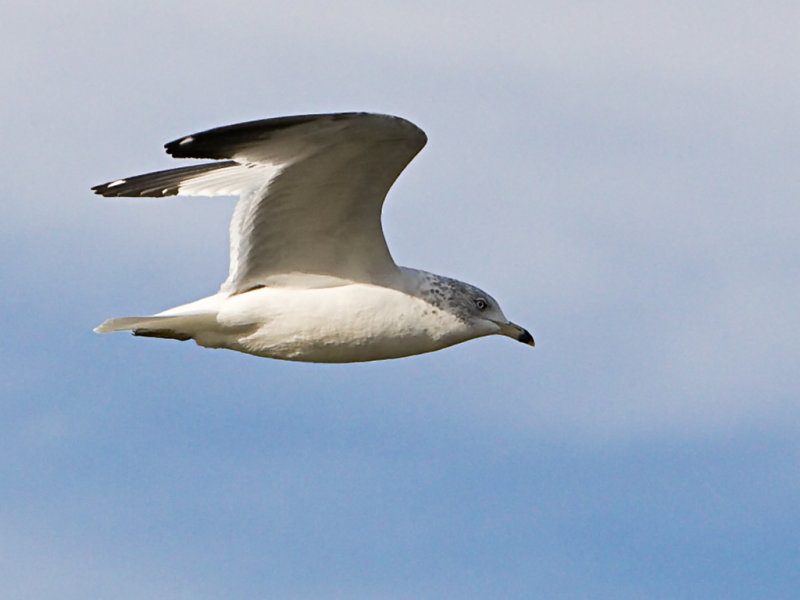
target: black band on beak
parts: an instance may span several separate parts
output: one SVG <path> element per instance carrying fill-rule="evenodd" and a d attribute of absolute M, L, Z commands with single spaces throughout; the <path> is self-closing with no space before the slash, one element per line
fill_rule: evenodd
<path fill-rule="evenodd" d="M 521 334 L 516 339 L 521 342 L 529 345 L 534 346 L 534 339 L 530 333 L 526 330 L 523 330 Z"/>

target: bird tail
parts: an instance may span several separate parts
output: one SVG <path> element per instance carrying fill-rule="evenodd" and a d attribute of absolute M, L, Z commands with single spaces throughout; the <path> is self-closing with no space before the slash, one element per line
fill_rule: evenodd
<path fill-rule="evenodd" d="M 185 315 L 165 316 L 127 317 L 108 319 L 93 330 L 98 333 L 106 333 L 120 331 L 131 331 L 137 336 L 162 338 L 167 339 L 174 339 L 182 341 L 193 339 L 198 332 L 214 326 L 216 322 L 216 313 L 202 313 Z"/>

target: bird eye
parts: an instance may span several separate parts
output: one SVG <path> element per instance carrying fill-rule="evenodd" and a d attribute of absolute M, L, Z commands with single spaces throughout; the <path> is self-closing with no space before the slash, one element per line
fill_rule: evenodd
<path fill-rule="evenodd" d="M 475 299 L 475 304 L 479 311 L 484 311 L 487 307 L 488 309 L 488 304 L 487 300 L 481 297 Z"/>

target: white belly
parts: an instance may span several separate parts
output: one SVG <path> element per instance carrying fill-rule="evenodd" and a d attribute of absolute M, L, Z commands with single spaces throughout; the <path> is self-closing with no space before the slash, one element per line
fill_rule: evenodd
<path fill-rule="evenodd" d="M 464 324 L 451 314 L 441 310 L 418 298 L 390 288 L 364 284 L 350 284 L 335 287 L 311 289 L 263 288 L 225 299 L 220 307 L 217 319 L 220 325 L 234 333 L 204 341 L 200 335 L 196 341 L 202 345 L 228 348 L 260 356 L 289 360 L 317 362 L 353 362 L 401 357 L 437 350 L 473 337 Z"/>

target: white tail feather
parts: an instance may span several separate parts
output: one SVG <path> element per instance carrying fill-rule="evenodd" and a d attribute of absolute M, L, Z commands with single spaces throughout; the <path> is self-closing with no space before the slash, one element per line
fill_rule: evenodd
<path fill-rule="evenodd" d="M 104 333 L 131 330 L 135 335 L 183 340 L 193 339 L 202 332 L 217 329 L 216 313 L 198 313 L 186 315 L 134 317 L 113 318 L 106 321 L 93 330 L 98 333 Z"/>
<path fill-rule="evenodd" d="M 106 333 L 120 331 L 133 330 L 139 327 L 152 327 L 161 317 L 135 317 L 113 318 L 107 320 L 93 330 L 97 333 Z"/>

